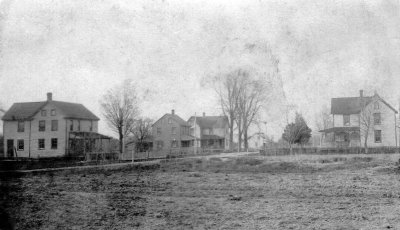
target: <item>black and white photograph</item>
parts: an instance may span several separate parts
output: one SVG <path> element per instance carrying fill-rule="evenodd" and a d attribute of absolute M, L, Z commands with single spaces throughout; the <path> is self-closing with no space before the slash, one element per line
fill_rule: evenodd
<path fill-rule="evenodd" d="M 142 229 L 147 230 L 226 229 L 260 230 L 290 229 L 400 229 L 400 0 L 108 0 L 0 0 L 0 230 L 29 229 Z"/>

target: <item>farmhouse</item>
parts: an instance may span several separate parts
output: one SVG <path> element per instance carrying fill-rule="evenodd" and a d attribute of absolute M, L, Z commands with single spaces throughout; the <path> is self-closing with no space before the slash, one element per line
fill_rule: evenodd
<path fill-rule="evenodd" d="M 55 157 L 73 154 L 81 154 L 87 151 L 92 151 L 97 141 L 97 147 L 101 148 L 99 140 L 110 138 L 98 133 L 98 124 L 99 118 L 81 104 L 72 103 L 52 100 L 52 93 L 47 93 L 47 100 L 39 102 L 32 102 L 14 103 L 8 111 L 4 114 L 3 119 L 4 149 L 6 157 Z"/>
<path fill-rule="evenodd" d="M 363 96 L 363 90 L 360 90 L 360 93 L 358 97 L 353 97 L 331 98 L 331 111 L 333 123 L 333 127 L 319 131 L 323 133 L 323 146 L 344 147 L 355 147 L 362 146 L 366 143 L 368 147 L 393 146 L 397 146 L 396 114 L 398 113 L 395 109 L 376 93 L 372 96 Z"/>
<path fill-rule="evenodd" d="M 193 116 L 189 118 L 188 122 L 191 126 L 190 130 L 190 134 L 196 138 L 196 146 L 205 149 L 216 149 L 223 150 L 229 148 L 228 118 L 225 116 L 206 116 L 204 112 L 202 116 Z"/>
<path fill-rule="evenodd" d="M 171 113 L 167 113 L 155 122 L 152 127 L 153 145 L 153 151 L 159 152 L 161 154 L 166 154 L 172 151 L 180 151 L 188 148 L 192 145 L 192 141 L 194 137 L 189 134 L 190 128 L 190 124 L 177 115 L 176 115 L 174 110 L 172 110 Z"/>

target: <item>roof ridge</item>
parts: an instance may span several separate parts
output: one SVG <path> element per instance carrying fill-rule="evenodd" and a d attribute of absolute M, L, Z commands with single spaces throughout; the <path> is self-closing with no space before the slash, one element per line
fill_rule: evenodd
<path fill-rule="evenodd" d="M 356 98 L 360 98 L 362 97 L 357 96 L 359 97 L 335 97 L 330 99 L 343 99 Z M 371 98 L 374 96 L 363 96 L 362 98 Z"/>

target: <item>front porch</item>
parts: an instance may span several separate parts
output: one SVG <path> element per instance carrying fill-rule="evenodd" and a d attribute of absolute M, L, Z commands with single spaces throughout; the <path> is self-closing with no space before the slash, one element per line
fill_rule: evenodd
<path fill-rule="evenodd" d="M 324 147 L 338 147 L 342 148 L 349 147 L 360 147 L 361 145 L 360 132 L 360 128 L 358 127 L 332 127 L 334 128 L 330 128 L 319 131 L 323 133 L 321 141 L 321 146 Z"/>
<path fill-rule="evenodd" d="M 68 141 L 67 156 L 76 157 L 83 157 L 87 160 L 91 160 L 92 158 L 99 159 L 99 157 L 103 159 L 108 158 L 114 158 L 114 156 L 108 156 L 111 152 L 111 144 L 110 142 L 112 138 L 95 132 L 69 132 L 68 137 Z"/>
<path fill-rule="evenodd" d="M 225 139 L 226 138 L 215 135 L 203 135 L 201 139 L 201 148 L 204 149 L 224 149 L 225 147 Z"/>

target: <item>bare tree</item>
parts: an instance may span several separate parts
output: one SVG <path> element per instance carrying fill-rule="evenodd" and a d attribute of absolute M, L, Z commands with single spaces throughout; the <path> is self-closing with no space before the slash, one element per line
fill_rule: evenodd
<path fill-rule="evenodd" d="M 319 113 L 317 113 L 315 117 L 316 127 L 318 131 L 324 130 L 329 128 L 333 127 L 333 120 L 329 109 L 327 105 L 324 105 Z M 333 140 L 333 135 L 328 135 L 325 133 L 323 133 L 322 136 L 325 141 L 332 142 Z"/>
<path fill-rule="evenodd" d="M 249 138 L 248 134 L 249 128 L 252 124 L 256 124 L 256 117 L 258 116 L 261 109 L 267 103 L 270 90 L 270 84 L 265 77 L 261 76 L 251 76 L 249 72 L 244 70 L 239 70 L 238 75 L 240 84 L 238 100 L 238 110 L 237 108 L 238 115 L 237 124 L 240 131 L 241 129 L 243 136 L 244 143 L 244 147 L 247 151 L 248 147 L 248 142 Z M 239 139 L 241 138 L 241 133 L 239 133 Z M 241 146 L 241 142 L 239 141 L 239 147 Z"/>
<path fill-rule="evenodd" d="M 212 77 L 210 80 L 211 85 L 215 91 L 218 96 L 218 98 L 223 114 L 228 118 L 229 134 L 229 148 L 232 149 L 233 147 L 233 140 L 234 128 L 235 122 L 237 118 L 238 104 L 239 90 L 240 86 L 238 77 L 238 71 L 234 71 L 226 74 L 222 74 Z"/>
<path fill-rule="evenodd" d="M 364 100 L 361 101 L 362 104 L 361 109 L 362 107 L 360 114 L 359 114 L 360 134 L 360 142 L 362 137 L 363 138 L 364 144 L 365 153 L 369 152 L 368 151 L 368 143 L 367 145 L 369 135 L 372 129 L 373 125 L 373 110 L 371 106 L 368 106 Z"/>
<path fill-rule="evenodd" d="M 5 113 L 4 107 L 2 103 L 0 101 L 0 111 L 1 113 Z"/>
<path fill-rule="evenodd" d="M 137 120 L 136 120 L 130 130 L 134 137 L 134 139 L 136 143 L 136 150 L 138 151 L 142 151 L 147 148 L 144 146 L 145 140 L 151 136 L 152 132 L 152 128 L 153 120 L 149 118 L 141 118 Z"/>
<path fill-rule="evenodd" d="M 123 153 L 123 140 L 126 135 L 131 131 L 131 127 L 133 126 L 135 118 L 139 114 L 139 110 L 137 96 L 135 88 L 131 80 L 126 80 L 120 85 L 116 86 L 108 91 L 102 98 L 101 102 L 100 102 L 103 114 L 110 128 L 119 135 L 119 145 L 120 153 Z"/>
<path fill-rule="evenodd" d="M 327 105 L 324 105 L 321 109 L 321 111 L 317 114 L 316 115 L 316 126 L 318 130 L 322 130 L 330 128 L 333 126 L 333 122 L 332 117 L 330 113 L 330 111 Z"/>

